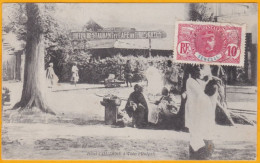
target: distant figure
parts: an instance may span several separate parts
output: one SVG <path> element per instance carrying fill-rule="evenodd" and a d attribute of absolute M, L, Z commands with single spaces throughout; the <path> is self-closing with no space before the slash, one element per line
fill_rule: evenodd
<path fill-rule="evenodd" d="M 240 83 L 246 82 L 246 76 L 245 72 L 242 72 L 244 71 L 240 69 L 239 71 L 238 69 L 238 73 L 237 78 L 238 82 L 242 82 Z"/>
<path fill-rule="evenodd" d="M 160 94 L 163 87 L 163 81 L 162 74 L 160 70 L 153 66 L 153 62 L 150 62 L 149 65 L 148 69 L 146 71 L 145 75 L 147 79 L 147 88 L 148 94 L 154 95 L 159 94 Z"/>
<path fill-rule="evenodd" d="M 167 66 L 164 77 L 164 86 L 168 89 L 169 89 L 171 93 L 178 93 L 176 92 L 180 93 L 180 85 L 179 81 L 181 77 L 179 76 L 181 75 L 177 66 L 173 66 L 171 60 L 168 60 L 167 62 Z"/>
<path fill-rule="evenodd" d="M 50 88 L 54 87 L 52 86 L 57 83 L 59 79 L 58 78 L 54 71 L 53 67 L 53 63 L 49 63 L 49 66 L 46 70 L 46 76 L 49 89 Z"/>
<path fill-rule="evenodd" d="M 77 62 L 73 63 L 72 70 L 71 68 L 72 74 L 71 81 L 73 85 L 74 83 L 75 87 L 79 79 L 78 71 L 79 71 L 77 67 L 77 63 L 75 63 Z"/>
<path fill-rule="evenodd" d="M 146 126 L 148 123 L 148 106 L 144 96 L 142 92 L 143 92 L 143 88 L 139 85 L 137 83 L 134 87 L 134 92 L 131 93 L 129 97 L 126 105 L 125 108 L 126 111 L 130 118 L 131 117 L 132 117 L 132 121 L 133 127 L 141 128 Z"/>
<path fill-rule="evenodd" d="M 130 62 L 130 60 L 127 60 L 124 71 L 125 78 L 127 86 L 128 88 L 128 82 L 132 88 L 132 76 L 133 76 L 132 72 L 132 68 Z"/>

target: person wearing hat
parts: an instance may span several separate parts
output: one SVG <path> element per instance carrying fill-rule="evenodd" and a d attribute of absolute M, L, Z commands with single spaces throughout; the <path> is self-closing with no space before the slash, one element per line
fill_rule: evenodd
<path fill-rule="evenodd" d="M 140 85 L 136 84 L 134 87 L 134 92 L 131 93 L 128 99 L 127 103 L 125 107 L 125 110 L 129 116 L 130 117 L 132 117 L 132 121 L 133 127 L 142 128 L 142 127 L 146 127 L 148 123 L 148 107 L 147 103 L 143 94 L 143 89 Z"/>
<path fill-rule="evenodd" d="M 50 88 L 52 88 L 54 84 L 58 82 L 58 78 L 54 71 L 53 67 L 53 63 L 49 63 L 49 66 L 46 70 L 46 76 L 49 89 Z"/>

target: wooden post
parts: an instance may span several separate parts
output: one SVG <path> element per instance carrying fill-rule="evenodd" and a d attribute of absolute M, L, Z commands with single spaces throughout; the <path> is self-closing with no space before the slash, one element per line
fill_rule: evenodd
<path fill-rule="evenodd" d="M 120 81 L 122 78 L 122 64 L 120 64 Z"/>
<path fill-rule="evenodd" d="M 15 56 L 16 56 L 15 71 L 15 79 L 19 81 L 21 81 L 21 70 L 20 72 L 21 66 L 21 58 L 22 52 L 20 51 L 18 52 L 17 52 Z"/>
<path fill-rule="evenodd" d="M 151 56 L 151 38 L 149 38 L 149 59 Z"/>
<path fill-rule="evenodd" d="M 252 67 L 251 66 L 251 59 L 252 57 L 250 56 L 251 52 L 252 40 L 252 34 L 250 33 L 246 33 L 246 43 L 245 58 L 245 66 L 244 64 L 245 73 L 247 81 L 250 81 L 251 79 L 251 72 L 250 72 Z"/>
<path fill-rule="evenodd" d="M 105 107 L 105 124 L 107 125 L 111 125 L 116 124 L 117 120 L 118 108 L 119 107 L 114 104 L 107 104 Z"/>

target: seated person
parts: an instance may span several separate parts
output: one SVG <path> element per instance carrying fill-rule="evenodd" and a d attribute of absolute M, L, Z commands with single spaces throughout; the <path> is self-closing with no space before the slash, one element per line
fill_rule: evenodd
<path fill-rule="evenodd" d="M 126 104 L 125 109 L 125 110 L 129 116 L 130 117 L 132 117 L 132 121 L 133 127 L 141 128 L 146 126 L 148 123 L 148 106 L 144 96 L 142 92 L 143 92 L 143 88 L 139 85 L 137 83 L 134 87 L 134 92 L 131 93 Z"/>
<path fill-rule="evenodd" d="M 159 106 L 157 106 L 157 110 L 155 113 L 154 117 L 156 117 L 155 125 L 156 124 L 165 124 L 170 123 L 168 124 L 171 126 L 173 126 L 173 124 L 170 124 L 171 122 L 172 123 L 174 119 L 175 119 L 180 107 L 179 108 L 180 102 L 180 97 L 176 96 L 168 91 L 168 89 L 164 87 L 162 91 L 162 96 L 159 101 L 156 101 L 155 104 Z"/>
<path fill-rule="evenodd" d="M 157 100 L 155 104 L 158 105 L 158 108 L 165 112 L 170 112 L 174 114 L 178 114 L 177 113 L 179 110 L 179 106 L 180 100 L 178 100 L 178 96 L 177 96 L 170 91 L 170 93 L 167 88 L 164 87 L 162 91 L 162 96 L 158 102 Z"/>
<path fill-rule="evenodd" d="M 162 98 L 161 96 L 160 100 L 156 101 L 155 104 L 158 105 L 165 97 L 169 95 L 169 92 L 167 88 L 165 86 L 162 90 Z"/>
<path fill-rule="evenodd" d="M 179 88 L 177 84 L 173 84 L 173 86 L 171 86 L 170 91 L 170 93 L 175 94 L 181 94 Z"/>

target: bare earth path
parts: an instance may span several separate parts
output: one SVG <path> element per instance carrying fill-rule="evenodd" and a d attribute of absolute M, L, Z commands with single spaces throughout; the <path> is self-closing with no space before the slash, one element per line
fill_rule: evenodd
<path fill-rule="evenodd" d="M 90 159 L 103 160 L 168 160 L 188 160 L 188 154 L 189 134 L 184 132 L 178 132 L 173 130 L 139 129 L 127 127 L 123 128 L 118 128 L 114 126 L 104 125 L 104 109 L 100 104 L 102 97 L 96 96 L 111 93 L 116 94 L 125 99 L 132 90 L 132 88 L 112 89 L 105 89 L 98 86 L 87 86 L 79 85 L 76 89 L 65 83 L 54 91 L 49 90 L 48 97 L 51 106 L 57 114 L 57 116 L 43 115 L 38 116 L 32 115 L 20 116 L 8 110 L 15 102 L 19 100 L 21 89 L 21 83 L 3 83 L 3 85 L 9 86 L 12 90 L 12 101 L 11 106 L 5 106 L 3 109 L 2 136 L 2 159 L 43 159 L 48 160 L 65 159 L 86 160 Z M 214 134 L 214 138 L 216 149 L 212 159 L 215 160 L 229 160 L 236 159 L 251 160 L 256 158 L 256 126 L 238 125 L 234 127 L 222 126 L 216 126 L 216 131 Z M 256 100 L 255 94 L 246 95 L 247 99 L 241 98 L 246 96 L 241 94 L 240 102 L 251 104 Z M 235 107 L 235 99 L 233 94 L 229 100 Z M 239 97 L 239 92 L 234 94 Z M 120 107 L 124 107 L 125 101 Z"/>

